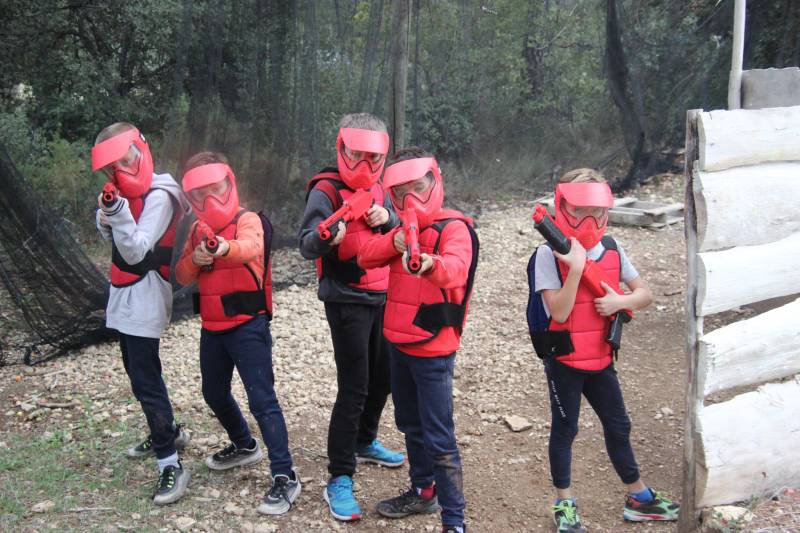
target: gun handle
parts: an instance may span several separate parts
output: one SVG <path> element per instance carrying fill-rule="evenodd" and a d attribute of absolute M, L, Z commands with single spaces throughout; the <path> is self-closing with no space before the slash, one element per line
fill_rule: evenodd
<path fill-rule="evenodd" d="M 616 352 L 619 349 L 621 345 L 621 340 L 623 325 L 631 320 L 631 316 L 622 310 L 615 315 L 611 321 L 608 334 L 606 340 Z"/>

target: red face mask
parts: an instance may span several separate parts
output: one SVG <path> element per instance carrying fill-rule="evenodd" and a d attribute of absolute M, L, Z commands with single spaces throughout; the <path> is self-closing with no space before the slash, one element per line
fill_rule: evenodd
<path fill-rule="evenodd" d="M 441 212 L 444 196 L 443 180 L 436 159 L 431 157 L 401 161 L 387 168 L 383 181 L 384 187 L 390 191 L 390 198 L 395 209 L 399 214 L 408 209 L 416 210 L 420 229 L 430 226 Z"/>
<path fill-rule="evenodd" d="M 385 162 L 385 157 L 388 151 L 389 138 L 387 133 L 370 130 L 351 128 L 340 128 L 337 140 L 337 167 L 340 175 L 347 186 L 352 189 L 367 189 L 379 180 Z M 352 159 L 346 152 L 353 154 L 357 157 Z"/>
<path fill-rule="evenodd" d="M 555 195 L 555 223 L 567 237 L 575 237 L 587 251 L 599 242 L 605 231 L 608 219 L 608 209 L 613 206 L 613 196 L 609 187 L 606 183 L 564 183 L 557 185 Z"/>
<path fill-rule="evenodd" d="M 240 208 L 235 176 L 229 166 L 223 163 L 212 163 L 193 168 L 183 175 L 182 186 L 189 199 L 191 205 L 196 216 L 215 231 L 221 231 L 233 220 Z"/>
<path fill-rule="evenodd" d="M 153 162 L 151 153 L 145 139 L 138 130 L 134 128 L 116 135 L 98 144 L 92 148 L 92 171 L 108 167 L 112 180 L 124 197 L 131 199 L 141 197 L 150 190 L 153 177 Z"/>

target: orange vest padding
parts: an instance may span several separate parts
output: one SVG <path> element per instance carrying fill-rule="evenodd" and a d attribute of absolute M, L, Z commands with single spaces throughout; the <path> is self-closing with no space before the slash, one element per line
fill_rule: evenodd
<path fill-rule="evenodd" d="M 327 277 L 337 280 L 352 288 L 376 292 L 386 292 L 388 286 L 389 266 L 365 270 L 358 266 L 356 259 L 359 249 L 380 230 L 368 226 L 362 217 L 348 223 L 344 240 L 338 246 L 336 258 L 324 256 L 315 260 L 318 278 Z M 328 197 L 335 211 L 340 208 L 344 200 L 348 199 L 353 193 L 344 183 L 336 170 L 326 169 L 308 181 L 307 191 L 317 188 Z M 383 206 L 385 196 L 381 185 L 377 182 L 370 189 L 376 205 Z"/>
<path fill-rule="evenodd" d="M 464 287 L 449 290 L 441 289 L 422 276 L 415 276 L 404 271 L 401 260 L 394 260 L 390 265 L 391 273 L 384 316 L 384 335 L 388 341 L 400 347 L 426 345 L 426 352 L 446 354 L 454 352 L 458 349 L 472 291 L 479 252 L 479 244 L 470 219 L 462 215 L 438 220 L 432 225 L 422 230 L 419 236 L 420 252 L 431 255 L 438 254 L 441 235 L 447 224 L 456 221 L 465 224 L 470 234 L 472 242 L 472 255 L 467 279 Z M 455 334 L 446 338 L 438 335 L 446 327 L 453 327 Z"/>
<path fill-rule="evenodd" d="M 601 316 L 595 309 L 594 296 L 583 284 L 579 284 L 574 305 L 572 311 L 564 323 L 557 323 L 551 317 L 549 331 L 568 331 L 574 348 L 573 352 L 556 357 L 556 360 L 575 369 L 588 372 L 599 372 L 613 363 L 613 355 L 611 346 L 605 341 L 608 331 L 610 322 L 608 317 Z M 607 274 L 610 280 L 619 280 L 621 271 L 620 256 L 618 250 L 606 248 L 601 257 L 596 262 Z M 561 278 L 565 280 L 569 268 L 557 260 Z"/>
<path fill-rule="evenodd" d="M 259 213 L 264 231 L 264 277 L 260 280 L 248 264 L 227 260 L 223 257 L 215 257 L 212 269 L 208 271 L 200 270 L 197 280 L 198 291 L 195 295 L 196 310 L 200 312 L 203 329 L 214 332 L 225 332 L 251 320 L 257 315 L 266 313 L 269 320 L 273 317 L 270 249 L 272 232 L 271 224 L 264 214 Z M 238 218 L 247 211 L 241 210 L 230 224 L 217 234 L 228 240 L 236 240 Z M 196 247 L 200 241 L 195 230 L 196 223 L 191 230 L 192 248 Z"/>
<path fill-rule="evenodd" d="M 166 282 L 170 280 L 172 254 L 175 241 L 177 224 L 181 216 L 181 211 L 176 199 L 168 193 L 173 209 L 173 216 L 167 229 L 157 242 L 155 248 L 147 252 L 142 261 L 134 265 L 127 264 L 112 241 L 112 261 L 110 277 L 111 284 L 115 287 L 124 287 L 132 285 L 141 280 L 150 271 L 155 269 Z M 147 195 L 142 198 L 129 199 L 129 208 L 134 219 L 137 223 L 142 213 Z M 155 190 L 151 189 L 147 194 Z"/>

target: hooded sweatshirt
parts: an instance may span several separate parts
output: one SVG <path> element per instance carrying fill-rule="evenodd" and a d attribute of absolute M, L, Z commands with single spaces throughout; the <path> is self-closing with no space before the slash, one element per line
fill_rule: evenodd
<path fill-rule="evenodd" d="M 173 200 L 179 205 L 183 216 L 188 215 L 191 209 L 179 186 L 169 174 L 154 174 L 150 192 L 146 196 L 141 215 L 137 223 L 130 212 L 128 200 L 122 197 L 109 208 L 104 207 L 97 210 L 96 225 L 104 239 L 113 241 L 123 259 L 129 264 L 135 264 L 141 261 L 147 252 L 153 250 L 169 226 L 174 214 Z M 106 326 L 128 335 L 152 338 L 159 338 L 171 318 L 172 306 L 172 286 L 155 271 L 149 271 L 141 280 L 132 285 L 124 287 L 110 287 L 108 304 L 106 310 Z M 105 213 L 109 226 L 104 226 L 100 221 L 100 212 Z"/>

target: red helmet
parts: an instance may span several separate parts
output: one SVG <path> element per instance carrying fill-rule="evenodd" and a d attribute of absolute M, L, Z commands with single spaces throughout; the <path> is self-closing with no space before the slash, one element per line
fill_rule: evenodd
<path fill-rule="evenodd" d="M 388 133 L 364 129 L 348 128 L 340 128 L 337 138 L 337 165 L 340 176 L 348 187 L 352 189 L 367 189 L 377 182 L 383 169 L 389 146 L 389 138 Z M 354 152 L 361 152 L 361 157 L 356 161 L 344 154 L 345 147 Z"/>
<path fill-rule="evenodd" d="M 417 213 L 419 228 L 430 226 L 441 212 L 444 196 L 444 190 L 443 181 L 437 161 L 432 156 L 401 161 L 391 165 L 386 170 L 383 180 L 384 187 L 389 190 L 392 203 L 396 211 L 400 213 L 407 209 L 414 209 Z"/>
<path fill-rule="evenodd" d="M 192 168 L 183 175 L 182 187 L 188 198 L 197 217 L 209 225 L 215 232 L 220 231 L 228 225 L 233 220 L 240 208 L 235 176 L 232 170 L 226 163 L 211 163 Z"/>
<path fill-rule="evenodd" d="M 129 199 L 141 197 L 150 189 L 153 177 L 153 163 L 152 156 L 145 138 L 135 127 L 118 134 L 92 147 L 92 171 L 111 165 L 112 179 L 122 195 Z"/>
<path fill-rule="evenodd" d="M 608 218 L 608 208 L 613 207 L 613 196 L 607 183 L 584 182 L 580 183 L 564 183 L 557 185 L 555 193 L 555 223 L 567 237 L 575 237 L 586 250 L 590 249 L 599 242 L 606 229 Z"/>

